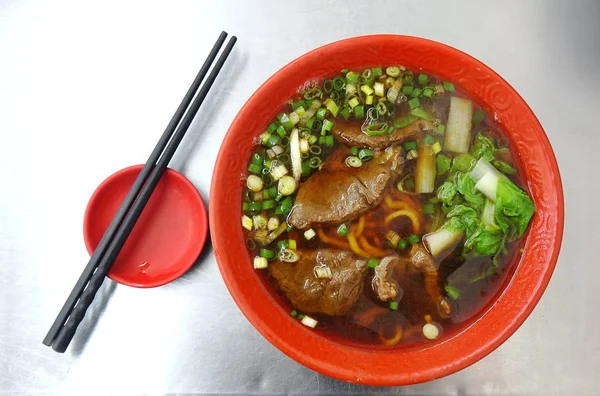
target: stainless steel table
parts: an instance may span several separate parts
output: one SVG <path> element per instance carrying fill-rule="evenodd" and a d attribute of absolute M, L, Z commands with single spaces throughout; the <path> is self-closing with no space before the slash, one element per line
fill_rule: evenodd
<path fill-rule="evenodd" d="M 599 394 L 600 338 L 598 245 L 600 241 L 599 206 L 600 132 L 597 119 L 600 100 L 600 2 L 592 1 L 338 1 L 99 2 L 47 2 L 0 0 L 0 331 L 0 394 L 124 394 L 343 394 L 382 393 L 413 394 Z M 518 90 L 539 117 L 555 149 L 563 176 L 566 199 L 566 228 L 562 253 L 553 280 L 532 316 L 504 345 L 475 365 L 444 379 L 408 388 L 369 388 L 347 384 L 316 374 L 286 357 L 259 335 L 238 310 L 226 290 L 209 246 L 193 269 L 169 286 L 143 291 L 107 282 L 67 354 L 59 355 L 40 343 L 88 257 L 82 241 L 82 218 L 87 200 L 99 182 L 120 168 L 145 160 L 221 29 L 239 36 L 238 46 L 171 166 L 185 174 L 207 199 L 215 156 L 230 122 L 253 91 L 277 69 L 310 49 L 348 36 L 376 33 L 410 34 L 441 41 L 468 52 L 496 70 Z"/>

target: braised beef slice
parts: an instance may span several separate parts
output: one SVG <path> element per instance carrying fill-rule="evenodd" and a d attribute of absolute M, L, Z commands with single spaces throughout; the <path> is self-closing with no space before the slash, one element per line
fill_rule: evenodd
<path fill-rule="evenodd" d="M 335 225 L 352 219 L 368 211 L 379 204 L 396 176 L 402 171 L 404 163 L 401 147 L 394 147 L 376 154 L 375 158 L 365 163 L 359 168 L 350 167 L 344 162 L 350 154 L 349 148 L 340 147 L 327 158 L 319 171 L 308 178 L 300 187 L 292 210 L 287 220 L 289 224 L 298 229 L 307 229 L 317 225 Z"/>
<path fill-rule="evenodd" d="M 355 122 L 347 122 L 343 120 L 336 120 L 332 133 L 338 141 L 350 147 L 352 146 L 376 148 L 385 148 L 394 143 L 400 143 L 407 140 L 414 140 L 424 132 L 432 130 L 434 126 L 432 122 L 420 119 L 405 127 L 393 130 L 395 131 L 388 135 L 374 136 L 370 136 L 363 132 L 359 123 Z"/>
<path fill-rule="evenodd" d="M 280 289 L 293 305 L 302 312 L 311 314 L 320 313 L 334 316 L 346 314 L 359 297 L 367 270 L 367 260 L 361 258 L 348 251 L 328 249 L 298 251 L 300 258 L 298 262 L 293 263 L 281 262 L 275 262 L 269 265 L 269 271 L 278 284 Z M 325 267 L 326 265 L 331 271 L 331 279 L 318 278 L 315 273 L 315 267 Z"/>

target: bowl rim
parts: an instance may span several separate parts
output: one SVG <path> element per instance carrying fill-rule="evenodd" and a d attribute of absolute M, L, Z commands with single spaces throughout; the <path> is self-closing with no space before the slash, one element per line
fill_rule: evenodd
<path fill-rule="evenodd" d="M 547 287 L 557 262 L 562 242 L 564 223 L 564 199 L 561 179 L 556 158 L 544 129 L 527 103 L 509 83 L 487 65 L 458 49 L 436 41 L 408 35 L 377 34 L 353 37 L 326 44 L 304 54 L 284 66 L 265 81 L 245 103 L 233 121 L 221 145 L 216 161 L 211 185 L 209 219 L 211 238 L 220 272 L 233 299 L 249 321 L 268 341 L 293 359 L 318 372 L 342 380 L 362 384 L 390 386 L 415 384 L 443 377 L 463 369 L 485 357 L 510 337 L 531 314 Z M 248 293 L 255 292 L 267 296 L 257 276 L 251 283 L 232 270 L 231 246 L 236 243 L 231 235 L 225 235 L 223 212 L 227 204 L 226 194 L 232 194 L 222 184 L 231 185 L 231 180 L 226 182 L 223 173 L 233 165 L 242 166 L 234 169 L 245 170 L 246 158 L 239 159 L 244 142 L 238 142 L 235 151 L 238 157 L 235 161 L 227 154 L 235 133 L 255 109 L 257 100 L 301 67 L 309 60 L 334 52 L 341 46 L 362 46 L 367 45 L 404 45 L 423 46 L 454 57 L 489 76 L 489 83 L 509 94 L 520 111 L 526 113 L 527 130 L 534 134 L 535 143 L 545 156 L 523 166 L 528 185 L 534 177 L 544 177 L 551 181 L 552 207 L 534 223 L 541 227 L 534 230 L 531 224 L 527 235 L 523 253 L 509 282 L 494 298 L 489 309 L 480 313 L 476 320 L 450 339 L 419 350 L 422 355 L 400 349 L 370 351 L 325 339 L 296 323 L 296 328 L 283 318 L 276 309 L 269 309 L 269 316 L 256 311 L 266 309 L 251 303 Z M 395 372 L 389 365 L 399 356 L 414 366 L 414 371 Z M 504 319 L 504 325 L 491 327 L 488 319 L 487 330 L 493 330 L 492 334 L 486 333 L 481 322 L 492 317 Z M 365 368 L 365 363 L 378 357 L 387 362 L 371 369 Z M 314 341 L 310 352 L 298 345 L 298 339 Z M 544 265 L 533 266 L 536 257 L 541 257 Z M 546 168 L 540 170 L 536 164 L 537 160 L 543 162 Z M 518 145 L 519 156 L 528 147 Z M 456 347 L 465 348 L 466 352 L 456 353 Z M 506 295 L 510 288 L 512 300 L 508 301 Z M 534 190 L 536 207 L 539 198 Z M 262 122 L 262 128 L 268 123 L 269 119 Z M 480 103 L 489 111 L 487 103 Z M 320 77 L 320 73 L 313 73 L 314 77 Z M 272 109 L 273 116 L 278 109 Z M 347 367 L 357 364 L 361 367 Z"/>

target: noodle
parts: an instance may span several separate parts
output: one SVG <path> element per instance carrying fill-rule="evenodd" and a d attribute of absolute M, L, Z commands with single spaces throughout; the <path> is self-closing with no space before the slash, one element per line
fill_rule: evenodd
<path fill-rule="evenodd" d="M 418 234 L 420 230 L 420 222 L 417 216 L 413 211 L 407 210 L 399 210 L 390 214 L 385 218 L 384 223 L 386 225 L 392 220 L 395 218 L 402 216 L 408 216 L 411 221 L 414 234 Z"/>
<path fill-rule="evenodd" d="M 365 217 L 364 215 L 360 217 L 359 220 L 357 227 L 356 234 L 357 237 L 361 235 L 363 231 L 365 224 Z"/>
<path fill-rule="evenodd" d="M 446 310 L 449 309 L 449 305 L 442 295 L 442 292 L 438 282 L 438 272 L 424 272 L 424 281 L 425 289 L 434 303 L 436 304 L 438 312 L 441 316 L 445 318 L 449 317 L 449 312 Z M 442 303 L 445 302 L 445 304 Z"/>
<path fill-rule="evenodd" d="M 369 243 L 364 236 L 359 236 L 358 238 L 358 242 L 361 248 L 365 251 L 370 254 L 371 257 L 384 257 L 386 254 L 386 252 L 375 247 L 369 244 Z"/>
<path fill-rule="evenodd" d="M 364 311 L 354 316 L 356 322 L 360 325 L 364 327 L 368 327 L 374 321 L 377 316 L 384 314 L 389 311 L 385 309 L 380 307 L 375 307 Z"/>
<path fill-rule="evenodd" d="M 391 338 L 387 338 L 380 332 L 378 332 L 378 337 L 381 342 L 385 345 L 389 346 L 397 344 L 402 338 L 402 326 L 399 324 L 397 324 L 395 330 L 394 336 Z"/>
<path fill-rule="evenodd" d="M 321 228 L 317 228 L 317 233 L 319 237 L 320 240 L 326 243 L 337 247 L 343 249 L 348 249 L 351 247 L 346 242 L 340 239 L 333 237 L 328 236 Z"/>
<path fill-rule="evenodd" d="M 352 251 L 358 255 L 365 257 L 370 257 L 370 254 L 362 249 L 358 244 L 356 239 L 352 233 L 349 233 L 347 237 Z"/>
<path fill-rule="evenodd" d="M 406 203 L 402 202 L 394 202 L 390 196 L 389 195 L 384 198 L 386 206 L 390 208 L 391 209 L 406 209 L 407 207 Z"/>

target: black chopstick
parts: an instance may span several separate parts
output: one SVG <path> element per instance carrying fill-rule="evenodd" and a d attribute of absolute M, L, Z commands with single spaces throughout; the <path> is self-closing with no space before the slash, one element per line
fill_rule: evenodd
<path fill-rule="evenodd" d="M 64 352 L 68 346 L 96 293 L 103 282 L 106 274 L 119 253 L 167 166 L 202 103 L 211 87 L 237 39 L 232 37 L 213 69 L 205 84 L 200 90 L 196 98 L 173 134 L 173 130 L 181 118 L 224 41 L 227 34 L 223 32 L 197 76 L 150 158 L 144 169 L 148 166 L 146 179 L 141 181 L 138 189 L 140 193 L 133 195 L 134 185 L 131 192 L 133 204 L 121 212 L 122 206 L 117 214 L 122 214 L 120 221 L 114 218 L 109 231 L 114 224 L 112 237 L 104 236 L 101 242 L 106 241 L 104 254 L 96 254 L 101 246 L 99 245 L 89 263 L 55 321 L 44 341 L 44 345 L 51 345 L 56 352 Z M 137 183 L 144 170 L 136 180 Z"/>

